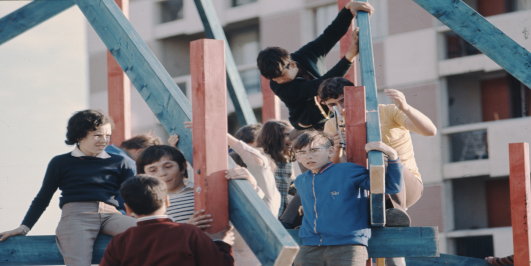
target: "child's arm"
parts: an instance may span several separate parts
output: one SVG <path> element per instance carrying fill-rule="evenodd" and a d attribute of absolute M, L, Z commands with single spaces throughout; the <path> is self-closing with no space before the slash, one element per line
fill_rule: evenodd
<path fill-rule="evenodd" d="M 365 149 L 368 153 L 371 150 L 381 151 L 388 156 L 388 163 L 385 175 L 385 194 L 394 194 L 398 193 L 402 190 L 403 184 L 403 166 L 399 159 L 396 151 L 392 148 L 386 144 L 380 141 L 381 142 L 370 142 L 366 144 Z"/>
<path fill-rule="evenodd" d="M 384 92 L 387 96 L 393 100 L 398 109 L 402 111 L 407 117 L 405 123 L 405 127 L 409 130 L 423 136 L 433 136 L 437 133 L 437 129 L 431 120 L 425 115 L 421 112 L 409 105 L 406 101 L 406 99 L 403 93 L 397 90 L 393 89 L 385 89 Z"/>

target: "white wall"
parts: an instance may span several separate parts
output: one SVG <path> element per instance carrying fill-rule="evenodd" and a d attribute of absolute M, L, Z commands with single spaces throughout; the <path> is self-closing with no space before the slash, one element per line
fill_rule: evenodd
<path fill-rule="evenodd" d="M 48 162 L 53 156 L 68 152 L 73 148 L 64 144 L 67 120 L 73 112 L 87 108 L 87 62 L 84 17 L 77 7 L 72 8 L 0 46 L 0 79 L 2 83 L 0 90 L 0 185 L 0 232 L 13 229 L 19 226 L 30 204 L 40 188 Z M 49 207 L 30 233 L 34 235 L 43 234 L 54 234 L 60 215 L 58 204 L 59 193 L 56 193 Z M 1 1 L 0 6 L 0 18 L 30 2 L 28 1 Z"/>

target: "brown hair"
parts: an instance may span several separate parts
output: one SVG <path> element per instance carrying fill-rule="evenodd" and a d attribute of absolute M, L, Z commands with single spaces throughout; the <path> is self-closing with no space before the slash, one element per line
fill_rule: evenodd
<path fill-rule="evenodd" d="M 282 48 L 278 47 L 268 47 L 263 50 L 259 52 L 257 59 L 257 65 L 260 71 L 261 75 L 268 79 L 276 78 L 282 75 L 283 68 L 289 68 L 289 63 L 291 59 L 290 55 L 288 51 Z"/>
<path fill-rule="evenodd" d="M 318 94 L 321 99 L 322 102 L 326 101 L 330 99 L 338 99 L 340 95 L 344 95 L 344 86 L 354 86 L 354 84 L 350 81 L 344 78 L 338 77 L 334 77 L 336 78 L 325 79 L 327 80 L 323 81 L 319 87 Z"/>
<path fill-rule="evenodd" d="M 285 143 L 285 137 L 283 131 L 287 128 L 292 126 L 286 121 L 280 120 L 270 120 L 264 124 L 260 133 L 257 139 L 257 146 L 263 149 L 264 153 L 270 156 L 275 162 L 279 163 L 293 160 L 291 154 L 288 154 L 288 156 L 284 153 L 286 144 Z"/>
<path fill-rule="evenodd" d="M 163 144 L 161 140 L 158 136 L 154 136 L 152 132 L 147 134 L 143 134 L 135 136 L 129 139 L 122 142 L 120 146 L 122 148 L 131 150 L 144 149 L 151 146 L 157 145 L 161 145 Z"/>
<path fill-rule="evenodd" d="M 258 136 L 263 125 L 259 123 L 255 124 L 247 125 L 239 129 L 234 136 L 236 139 L 241 140 L 246 143 L 250 144 L 255 142 Z"/>
<path fill-rule="evenodd" d="M 300 150 L 316 141 L 323 145 L 326 148 L 333 146 L 334 143 L 332 138 L 330 135 L 323 132 L 317 131 L 308 131 L 303 133 L 296 138 L 293 143 L 293 150 L 295 151 Z"/>
<path fill-rule="evenodd" d="M 143 174 L 140 174 L 127 180 L 121 185 L 120 194 L 127 205 L 135 214 L 144 215 L 152 214 L 163 206 L 167 193 L 167 185 L 158 178 Z"/>
<path fill-rule="evenodd" d="M 107 116 L 102 112 L 97 110 L 89 110 L 78 111 L 68 121 L 66 137 L 65 143 L 68 145 L 73 145 L 77 143 L 88 135 L 88 133 L 96 130 L 101 126 L 108 124 L 112 125 L 111 126 L 111 130 L 115 129 L 114 128 L 114 124 L 111 118 Z"/>

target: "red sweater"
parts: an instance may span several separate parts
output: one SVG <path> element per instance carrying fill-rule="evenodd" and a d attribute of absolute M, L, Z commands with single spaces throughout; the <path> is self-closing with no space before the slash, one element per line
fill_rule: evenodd
<path fill-rule="evenodd" d="M 226 243 L 219 241 L 213 241 L 203 232 L 195 226 L 187 224 L 183 224 L 175 223 L 169 219 L 154 219 L 136 223 L 138 227 L 133 227 L 128 229 L 124 232 L 115 236 L 108 244 L 101 262 L 99 266 L 116 265 L 125 265 L 129 266 L 140 265 L 155 265 L 159 266 L 172 265 L 234 265 L 234 260 L 231 254 L 231 246 Z"/>

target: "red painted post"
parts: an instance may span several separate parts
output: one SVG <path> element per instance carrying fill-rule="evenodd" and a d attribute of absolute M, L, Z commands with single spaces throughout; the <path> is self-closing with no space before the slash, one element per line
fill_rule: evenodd
<path fill-rule="evenodd" d="M 513 232 L 514 266 L 518 266 L 531 265 L 530 249 L 531 247 L 531 239 L 529 233 L 531 229 L 530 203 L 528 200 L 530 197 L 530 175 L 529 152 L 529 143 L 509 143 L 510 178 L 511 217 Z"/>
<path fill-rule="evenodd" d="M 226 134 L 228 130 L 227 121 L 226 78 L 224 40 L 200 39 L 190 43 L 192 88 L 193 124 L 194 189 L 195 211 L 205 209 L 206 213 L 212 215 L 213 222 L 207 232 L 212 233 L 218 232 L 225 228 L 229 225 L 228 201 L 228 181 L 225 177 L 225 172 L 228 168 L 228 146 Z"/>
<path fill-rule="evenodd" d="M 262 114 L 262 123 L 264 123 L 271 119 L 280 120 L 281 113 L 280 112 L 280 101 L 278 97 L 274 93 L 271 89 L 269 85 L 269 80 L 262 76 L 261 77 L 261 88 L 263 97 Z"/>
<path fill-rule="evenodd" d="M 110 117 L 114 120 L 115 126 L 111 139 L 111 142 L 119 146 L 120 146 L 123 141 L 131 137 L 131 92 L 130 88 L 131 86 L 130 81 L 109 51 L 107 51 L 108 93 L 108 108 Z M 125 16 L 129 17 L 129 0 L 114 0 L 122 10 Z"/>
<path fill-rule="evenodd" d="M 340 43 L 340 58 L 344 57 L 348 51 L 351 41 L 351 34 L 353 27 L 351 22 L 351 25 L 349 29 L 345 35 L 341 38 Z M 356 65 L 354 60 L 354 63 L 351 68 L 348 72 L 345 77 L 347 79 L 354 83 L 355 86 L 356 84 Z M 352 0 L 337 0 L 338 10 L 341 11 L 347 3 L 351 1 Z"/>
<path fill-rule="evenodd" d="M 366 117 L 365 94 L 365 86 L 345 86 L 344 89 L 345 111 L 345 120 L 346 139 L 347 161 L 363 166 L 367 167 L 367 154 L 364 148 L 367 142 L 366 129 Z"/>

